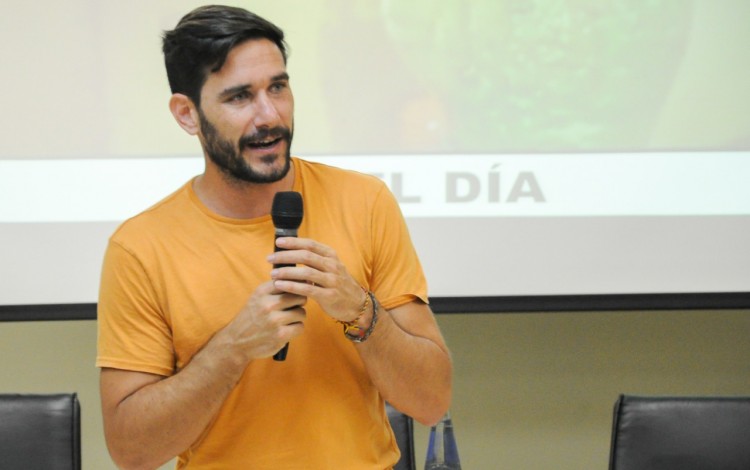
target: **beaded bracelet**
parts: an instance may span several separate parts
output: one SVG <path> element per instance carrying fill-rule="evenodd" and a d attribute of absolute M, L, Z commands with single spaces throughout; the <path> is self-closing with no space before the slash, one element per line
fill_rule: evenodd
<path fill-rule="evenodd" d="M 367 291 L 364 287 L 360 286 L 361 290 L 365 294 L 365 298 L 357 316 L 353 320 L 347 321 L 340 320 L 336 320 L 336 322 L 341 324 L 345 326 L 349 326 L 355 328 L 357 323 L 367 310 L 370 303 L 370 298 Z"/>
<path fill-rule="evenodd" d="M 357 343 L 362 343 L 368 339 L 375 327 L 378 317 L 379 304 L 373 293 L 369 291 L 366 291 L 366 297 L 360 315 L 353 322 L 340 322 L 343 326 L 345 336 L 351 341 Z M 369 327 L 365 330 L 361 328 L 356 323 L 365 312 L 368 304 L 372 304 L 373 312 L 371 323 Z"/>

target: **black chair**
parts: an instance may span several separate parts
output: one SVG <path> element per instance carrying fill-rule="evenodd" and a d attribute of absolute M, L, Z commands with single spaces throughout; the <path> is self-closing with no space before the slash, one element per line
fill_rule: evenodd
<path fill-rule="evenodd" d="M 80 407 L 76 393 L 39 395 L 27 394 L 0 394 L 0 465 L 1 469 L 48 470 L 81 470 L 80 423 Z"/>
<path fill-rule="evenodd" d="M 648 397 L 621 395 L 615 404 L 609 470 L 750 470 L 750 397 Z"/>
<path fill-rule="evenodd" d="M 401 455 L 400 459 L 393 468 L 395 470 L 416 470 L 415 454 L 414 449 L 414 438 L 413 419 L 409 416 L 402 413 L 391 406 L 390 404 L 386 403 L 386 409 L 389 421 L 394 433 Z"/>

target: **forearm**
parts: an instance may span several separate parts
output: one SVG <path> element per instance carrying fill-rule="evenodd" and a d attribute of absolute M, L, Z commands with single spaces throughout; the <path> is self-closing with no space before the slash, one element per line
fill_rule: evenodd
<path fill-rule="evenodd" d="M 429 306 L 415 297 L 413 301 L 386 311 L 381 307 L 378 311 L 380 318 L 368 340 L 355 344 L 371 379 L 381 393 L 391 404 L 424 424 L 436 423 L 449 408 L 451 396 L 452 366 L 449 354 Z M 368 295 L 349 273 L 332 248 L 310 239 L 296 238 L 278 238 L 277 245 L 284 249 L 269 256 L 269 262 L 292 266 L 271 271 L 274 285 L 277 290 L 314 299 L 329 316 L 356 330 L 355 336 L 367 330 L 372 320 L 372 300 L 368 301 Z"/>
<path fill-rule="evenodd" d="M 230 348 L 223 344 L 221 336 L 217 335 L 196 355 L 186 367 L 173 376 L 161 380 L 157 378 L 141 387 L 117 403 L 109 406 L 110 412 L 105 414 L 105 430 L 108 446 L 113 459 L 121 468 L 155 468 L 170 460 L 193 444 L 211 422 L 243 372 L 245 365 L 229 354 Z M 122 372 L 115 370 L 104 370 L 102 374 L 102 382 L 105 387 L 108 375 Z M 106 410 L 108 404 L 102 403 Z"/>
<path fill-rule="evenodd" d="M 425 425 L 432 425 L 441 418 L 450 406 L 452 383 L 452 364 L 450 355 L 442 340 L 437 329 L 426 336 L 418 336 L 407 331 L 397 322 L 391 314 L 381 307 L 377 324 L 371 336 L 365 342 L 356 344 L 359 353 L 373 382 L 387 401 L 400 410 Z M 431 315 L 430 311 L 417 313 Z"/>
<path fill-rule="evenodd" d="M 306 299 L 297 295 L 275 293 L 273 283 L 269 281 L 257 287 L 243 308 L 228 325 L 216 332 L 188 364 L 175 374 L 166 378 L 156 375 L 116 369 L 103 369 L 101 377 L 102 408 L 107 442 L 112 457 L 119 466 L 126 468 L 154 468 L 183 452 L 196 441 L 215 418 L 225 400 L 234 388 L 250 362 L 260 358 L 269 358 L 290 340 L 302 333 L 305 313 L 302 307 Z"/>

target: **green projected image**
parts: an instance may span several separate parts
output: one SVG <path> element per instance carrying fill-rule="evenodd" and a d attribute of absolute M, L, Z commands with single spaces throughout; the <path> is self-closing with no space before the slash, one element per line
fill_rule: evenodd
<path fill-rule="evenodd" d="M 332 126 L 336 131 L 335 152 L 353 152 L 366 140 L 372 153 L 472 153 L 691 150 L 750 149 L 750 91 L 750 27 L 750 6 L 736 2 L 702 2 L 698 0 L 555 0 L 448 2 L 383 0 L 376 2 L 331 1 L 337 14 L 326 18 L 319 50 L 330 73 L 322 80 Z M 344 39 L 352 46 L 344 55 L 333 52 Z M 362 126 L 362 119 L 377 123 L 373 126 Z M 377 131 L 378 140 L 367 136 Z"/>
<path fill-rule="evenodd" d="M 750 140 L 750 2 L 743 0 L 279 0 L 272 2 L 238 1 L 232 3 L 255 11 L 284 27 L 290 48 L 288 68 L 295 97 L 295 152 L 301 155 L 461 154 L 713 151 L 749 150 Z M 194 155 L 195 143 L 176 126 L 167 106 L 169 95 L 160 48 L 160 33 L 173 27 L 184 13 L 205 2 L 190 0 L 178 2 L 135 0 L 131 3 L 72 0 L 62 3 L 45 0 L 44 6 L 13 0 L 12 14 L 0 18 L 0 60 L 8 64 L 0 99 L 7 112 L 0 117 L 0 126 L 12 130 L 13 138 L 0 141 L 0 158 L 118 158 Z"/>

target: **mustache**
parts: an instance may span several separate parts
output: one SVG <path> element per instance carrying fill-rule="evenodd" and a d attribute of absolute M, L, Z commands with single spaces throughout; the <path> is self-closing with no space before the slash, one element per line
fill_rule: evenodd
<path fill-rule="evenodd" d="M 291 140 L 291 131 L 289 128 L 281 126 L 277 126 L 272 128 L 266 128 L 260 129 L 252 134 L 246 135 L 240 138 L 239 143 L 240 148 L 260 142 L 271 140 L 282 139 L 289 141 Z"/>

